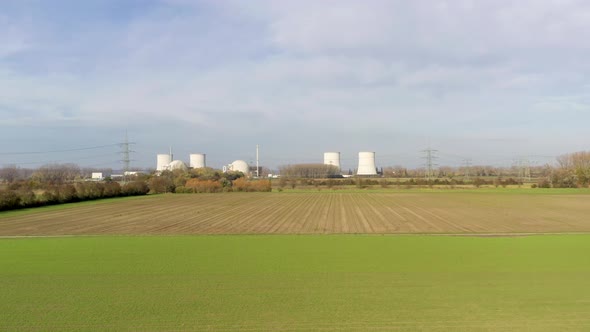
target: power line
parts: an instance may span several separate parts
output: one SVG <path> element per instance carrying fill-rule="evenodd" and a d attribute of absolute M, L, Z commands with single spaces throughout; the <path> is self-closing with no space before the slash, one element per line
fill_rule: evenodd
<path fill-rule="evenodd" d="M 111 144 L 98 146 L 86 147 L 70 149 L 58 150 L 37 151 L 21 152 L 0 152 L 0 155 L 20 155 L 39 154 L 54 153 L 71 152 L 87 150 L 97 149 L 115 146 L 117 146 L 121 144 L 119 143 L 115 144 Z"/>

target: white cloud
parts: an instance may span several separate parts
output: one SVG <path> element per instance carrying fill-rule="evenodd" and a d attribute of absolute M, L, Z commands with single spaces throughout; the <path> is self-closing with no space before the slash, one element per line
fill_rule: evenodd
<path fill-rule="evenodd" d="M 590 33 L 590 6 L 581 1 L 355 1 L 193 1 L 172 0 L 157 9 L 132 18 L 120 24 L 97 24 L 78 31 L 74 30 L 65 42 L 56 31 L 37 31 L 60 23 L 36 23 L 29 27 L 24 20 L 0 20 L 0 40 L 0 57 L 24 53 L 22 62 L 0 63 L 0 110 L 5 115 L 1 124 L 27 126 L 90 125 L 100 128 L 111 128 L 122 123 L 143 123 L 147 128 L 162 124 L 162 132 L 177 130 L 173 124 L 189 124 L 215 133 L 231 127 L 232 135 L 252 135 L 257 131 L 281 133 L 289 129 L 309 133 L 309 144 L 315 135 L 331 135 L 346 144 L 346 139 L 372 142 L 372 134 L 449 136 L 462 128 L 479 126 L 494 139 L 504 135 L 512 138 L 510 123 L 518 123 L 534 134 L 542 126 L 566 127 L 570 124 L 564 119 L 536 119 L 534 114 L 568 110 L 582 117 L 576 126 L 588 120 L 588 99 L 574 96 L 586 96 L 590 66 L 586 60 L 590 52 L 585 36 Z M 470 133 L 474 139 L 488 139 L 477 130 Z"/>

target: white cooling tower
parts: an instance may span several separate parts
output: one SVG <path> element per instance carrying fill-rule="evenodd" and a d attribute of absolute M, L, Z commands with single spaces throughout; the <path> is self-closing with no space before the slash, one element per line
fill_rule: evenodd
<path fill-rule="evenodd" d="M 340 169 L 340 152 L 325 152 L 324 155 L 324 164 L 327 165 L 332 165 L 338 167 L 339 171 Z"/>
<path fill-rule="evenodd" d="M 357 171 L 357 175 L 375 175 L 377 174 L 376 170 L 375 157 L 375 152 L 359 152 L 359 162 Z"/>
<path fill-rule="evenodd" d="M 202 168 L 206 167 L 206 155 L 204 154 L 190 154 L 190 161 L 189 166 L 192 168 Z"/>
<path fill-rule="evenodd" d="M 161 171 L 165 170 L 167 166 L 171 163 L 172 159 L 170 154 L 158 154 L 157 157 L 157 165 L 156 169 L 157 171 Z"/>

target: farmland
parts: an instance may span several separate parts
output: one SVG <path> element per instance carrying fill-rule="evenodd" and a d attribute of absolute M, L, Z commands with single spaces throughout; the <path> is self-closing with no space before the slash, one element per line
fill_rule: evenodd
<path fill-rule="evenodd" d="M 321 236 L 275 235 L 193 236 L 26 238 L 0 240 L 0 283 L 3 289 L 0 304 L 0 330 L 78 331 L 82 330 L 269 331 L 281 330 L 296 331 L 318 330 L 337 331 L 393 330 L 402 331 L 586 331 L 590 329 L 590 257 L 590 235 L 575 235 L 483 238 L 471 237 L 325 235 Z"/>
<path fill-rule="evenodd" d="M 590 233 L 590 193 L 583 190 L 482 189 L 478 190 L 443 190 L 305 191 L 253 193 L 155 195 L 84 202 L 0 213 L 0 330 L 77 331 L 81 330 L 270 331 L 357 331 L 374 330 L 421 331 L 585 331 L 590 329 Z"/>
<path fill-rule="evenodd" d="M 0 236 L 79 235 L 165 235 L 198 234 L 401 234 L 409 233 L 466 234 L 555 233 L 590 232 L 590 194 L 586 191 L 578 191 L 497 189 L 468 191 L 464 190 L 415 192 L 409 191 L 341 192 L 239 193 L 219 194 L 172 194 L 81 203 L 11 212 L 0 213 Z"/>

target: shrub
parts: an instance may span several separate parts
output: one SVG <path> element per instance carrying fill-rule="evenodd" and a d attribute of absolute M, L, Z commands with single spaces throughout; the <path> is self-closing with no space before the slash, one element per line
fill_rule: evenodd
<path fill-rule="evenodd" d="M 104 182 L 104 187 L 103 196 L 106 197 L 116 197 L 121 195 L 121 186 L 116 182 L 106 182 L 105 184 Z"/>
<path fill-rule="evenodd" d="M 121 194 L 125 196 L 142 195 L 144 195 L 148 193 L 150 189 L 149 188 L 147 184 L 143 181 L 133 181 L 124 185 L 121 189 Z"/>
<path fill-rule="evenodd" d="M 186 183 L 185 188 L 191 190 L 188 192 L 203 193 L 214 193 L 222 191 L 222 185 L 219 181 L 207 180 L 200 180 L 195 178 L 193 179 L 189 179 Z"/>
<path fill-rule="evenodd" d="M 55 204 L 59 202 L 59 197 L 56 192 L 56 191 L 50 188 L 44 191 L 41 196 L 41 203 L 44 204 Z"/>
<path fill-rule="evenodd" d="M 477 188 L 478 188 L 483 185 L 489 184 L 490 183 L 485 180 L 480 178 L 475 178 L 473 181 L 473 185 Z"/>
<path fill-rule="evenodd" d="M 0 211 L 5 210 L 15 209 L 19 207 L 20 207 L 21 198 L 14 192 L 9 190 L 1 190 L 0 193 Z"/>
<path fill-rule="evenodd" d="M 257 180 L 250 183 L 250 187 L 251 191 L 264 192 L 271 192 L 272 190 L 271 180 Z"/>
<path fill-rule="evenodd" d="M 540 181 L 539 180 L 538 187 L 541 188 L 551 188 L 551 184 L 549 180 L 545 178 Z"/>
<path fill-rule="evenodd" d="M 249 191 L 250 183 L 244 178 L 239 178 L 235 180 L 234 180 L 232 184 L 232 187 L 234 191 L 243 192 Z"/>
<path fill-rule="evenodd" d="M 174 180 L 170 177 L 166 176 L 155 176 L 150 179 L 149 184 L 149 190 L 153 193 L 161 193 L 174 192 L 175 188 Z"/>
<path fill-rule="evenodd" d="M 184 186 L 179 186 L 175 188 L 175 193 L 191 193 L 194 191 L 190 188 L 188 188 Z"/>
<path fill-rule="evenodd" d="M 39 203 L 35 194 L 29 189 L 22 189 L 16 192 L 20 199 L 20 206 L 23 207 L 31 207 L 39 205 Z"/>
<path fill-rule="evenodd" d="M 72 185 L 68 184 L 57 187 L 53 189 L 55 193 L 58 200 L 63 203 L 71 202 L 77 200 L 83 200 L 87 199 L 85 195 L 85 188 L 78 189 Z"/>

